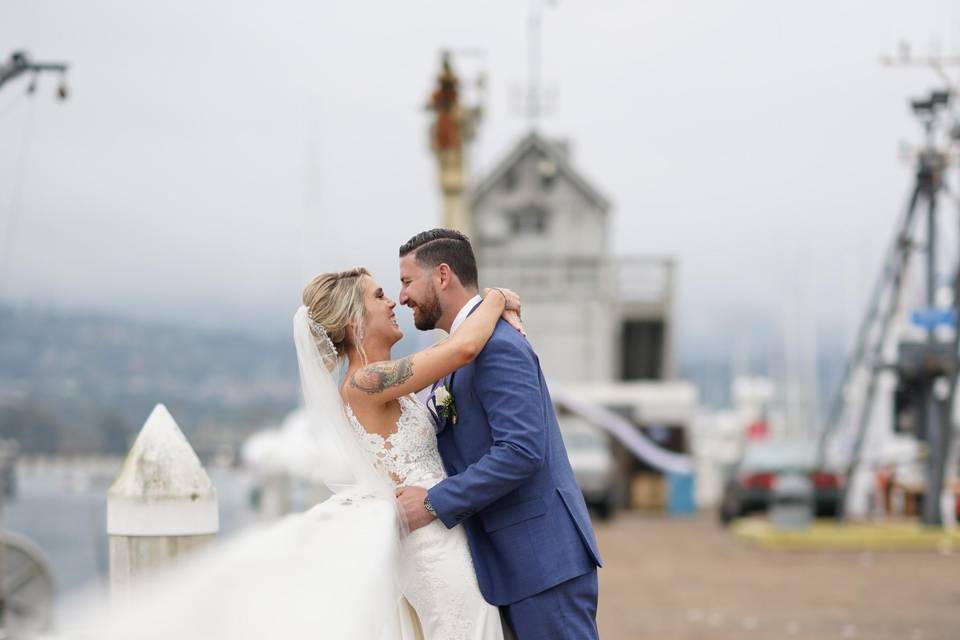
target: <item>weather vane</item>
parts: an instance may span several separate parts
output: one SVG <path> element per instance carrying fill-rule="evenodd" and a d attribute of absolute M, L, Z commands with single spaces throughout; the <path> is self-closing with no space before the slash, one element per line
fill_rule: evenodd
<path fill-rule="evenodd" d="M 552 112 L 555 93 L 552 87 L 547 89 L 543 87 L 542 69 L 543 53 L 542 30 L 544 7 L 555 7 L 558 3 L 554 0 L 530 0 L 527 22 L 527 55 L 526 84 L 523 88 L 514 87 L 515 109 L 526 119 L 530 130 L 536 130 L 542 117 Z"/>

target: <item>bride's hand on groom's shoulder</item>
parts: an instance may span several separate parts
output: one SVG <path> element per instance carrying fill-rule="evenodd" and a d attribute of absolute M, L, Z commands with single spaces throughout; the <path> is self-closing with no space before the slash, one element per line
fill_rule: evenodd
<path fill-rule="evenodd" d="M 519 294 L 510 289 L 502 287 L 490 287 L 483 290 L 484 297 L 495 291 L 503 295 L 505 303 L 505 310 L 511 311 L 515 311 L 519 314 L 521 307 L 521 300 Z"/>
<path fill-rule="evenodd" d="M 524 336 L 526 336 L 521 317 L 521 300 L 519 294 L 509 289 L 501 287 L 490 288 L 484 289 L 484 296 L 489 295 L 491 291 L 497 291 L 504 296 L 505 303 L 505 307 L 502 318 Z"/>

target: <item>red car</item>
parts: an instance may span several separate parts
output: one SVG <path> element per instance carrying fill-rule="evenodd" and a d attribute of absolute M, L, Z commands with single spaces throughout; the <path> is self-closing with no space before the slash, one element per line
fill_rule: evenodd
<path fill-rule="evenodd" d="M 769 505 L 771 488 L 777 476 L 783 474 L 803 474 L 809 476 L 814 490 L 814 505 L 816 516 L 831 516 L 836 515 L 844 479 L 844 475 L 818 466 L 816 443 L 808 441 L 782 440 L 769 440 L 748 445 L 741 461 L 731 471 L 725 484 L 720 509 L 720 519 L 725 524 L 736 518 L 755 512 L 766 511 Z"/>

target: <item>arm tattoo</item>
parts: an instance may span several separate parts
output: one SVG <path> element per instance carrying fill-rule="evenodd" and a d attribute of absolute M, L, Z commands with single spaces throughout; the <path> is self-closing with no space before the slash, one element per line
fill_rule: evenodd
<path fill-rule="evenodd" d="M 377 363 L 364 367 L 352 375 L 350 381 L 351 386 L 371 395 L 379 393 L 391 387 L 398 386 L 410 378 L 413 374 L 412 357 L 407 357 L 396 361 Z"/>

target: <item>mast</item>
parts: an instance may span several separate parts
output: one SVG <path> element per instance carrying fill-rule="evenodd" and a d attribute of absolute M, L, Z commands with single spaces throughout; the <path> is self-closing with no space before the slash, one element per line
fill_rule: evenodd
<path fill-rule="evenodd" d="M 441 226 L 462 231 L 467 234 L 471 234 L 471 223 L 467 198 L 467 169 L 465 161 L 467 146 L 473 139 L 482 114 L 482 108 L 478 101 L 474 106 L 466 106 L 461 103 L 459 80 L 452 67 L 450 50 L 441 53 L 441 69 L 427 108 L 435 113 L 429 134 L 431 149 L 437 161 L 438 180 L 442 197 L 442 207 Z M 482 75 L 477 82 L 478 89 L 484 88 Z"/>

